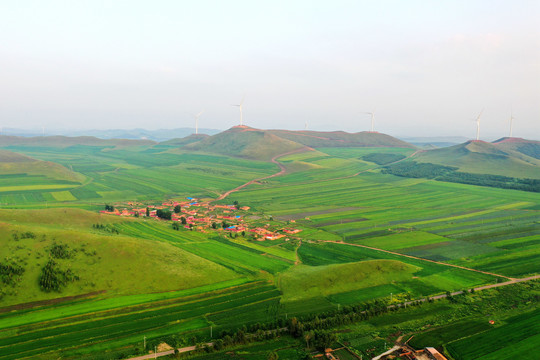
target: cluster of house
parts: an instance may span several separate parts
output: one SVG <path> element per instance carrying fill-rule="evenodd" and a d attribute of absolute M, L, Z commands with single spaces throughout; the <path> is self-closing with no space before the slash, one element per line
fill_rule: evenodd
<path fill-rule="evenodd" d="M 205 232 L 212 230 L 231 233 L 252 234 L 255 239 L 262 240 L 276 240 L 291 235 L 299 233 L 300 229 L 291 228 L 271 229 L 269 224 L 251 227 L 249 223 L 244 221 L 245 216 L 250 209 L 249 206 L 211 204 L 207 202 L 199 202 L 197 198 L 188 197 L 185 201 L 168 201 L 156 206 L 152 205 L 147 206 L 143 206 L 139 203 L 129 202 L 121 209 L 117 207 L 113 209 L 99 211 L 102 213 L 120 216 L 149 217 L 159 219 L 159 210 L 166 210 L 171 212 L 171 220 L 181 222 L 185 228 Z M 174 212 L 176 208 L 178 212 Z"/>

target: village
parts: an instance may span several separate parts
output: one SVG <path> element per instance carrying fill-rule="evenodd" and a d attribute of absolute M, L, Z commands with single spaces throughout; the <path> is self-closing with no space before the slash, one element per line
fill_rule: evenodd
<path fill-rule="evenodd" d="M 288 226 L 270 224 L 264 217 L 250 213 L 250 206 L 241 206 L 236 202 L 230 205 L 214 204 L 207 202 L 201 202 L 197 198 L 187 197 L 185 201 L 178 201 L 172 200 L 166 201 L 159 205 L 145 205 L 141 203 L 131 202 L 114 206 L 105 204 L 105 210 L 101 210 L 100 213 L 126 217 L 146 217 L 161 221 L 173 221 L 173 228 L 178 230 L 182 227 L 191 231 L 208 232 L 216 232 L 235 237 L 239 235 L 259 241 L 282 239 L 288 241 L 292 235 L 299 233 L 301 229 Z M 294 219 L 289 222 L 294 225 Z"/>

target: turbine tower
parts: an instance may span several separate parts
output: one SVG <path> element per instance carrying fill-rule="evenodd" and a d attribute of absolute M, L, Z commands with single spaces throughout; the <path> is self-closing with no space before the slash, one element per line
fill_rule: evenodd
<path fill-rule="evenodd" d="M 371 132 L 374 132 L 374 118 L 375 110 L 372 112 L 365 112 L 365 114 L 367 114 L 371 115 Z"/>
<path fill-rule="evenodd" d="M 242 107 L 244 100 L 244 98 L 243 97 L 240 103 L 241 104 L 235 104 L 231 106 L 235 106 L 239 108 L 240 114 L 240 126 L 243 126 L 243 118 Z"/>
<path fill-rule="evenodd" d="M 513 120 L 514 120 L 512 111 L 511 110 L 510 123 L 510 128 L 509 137 L 512 137 L 513 125 Z"/>
<path fill-rule="evenodd" d="M 476 120 L 477 126 L 476 138 L 477 142 L 479 140 L 480 124 L 480 119 L 484 110 L 483 108 L 482 110 L 478 116 L 477 116 Z"/>
<path fill-rule="evenodd" d="M 205 110 L 203 110 L 198 113 L 199 114 L 194 115 L 195 121 L 195 130 L 196 130 L 195 134 L 198 135 L 198 122 L 199 118 L 204 111 Z"/>
<path fill-rule="evenodd" d="M 306 119 L 305 123 L 305 127 L 304 130 L 307 130 L 308 128 L 308 123 Z"/>

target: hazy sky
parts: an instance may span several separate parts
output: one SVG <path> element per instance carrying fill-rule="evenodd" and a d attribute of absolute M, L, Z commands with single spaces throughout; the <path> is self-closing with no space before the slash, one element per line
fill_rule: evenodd
<path fill-rule="evenodd" d="M 244 122 L 256 128 L 303 129 L 306 120 L 310 129 L 360 131 L 369 129 L 371 119 L 364 112 L 376 110 L 376 130 L 393 135 L 475 135 L 474 117 L 485 107 L 481 123 L 481 137 L 494 138 L 508 135 L 511 106 L 514 114 L 514 136 L 540 139 L 540 1 L 379 1 L 203 1 L 149 1 L 54 1 L 0 0 L 0 126 L 26 128 L 144 128 L 151 129 L 195 126 L 190 114 L 205 110 L 200 119 L 200 127 L 225 129 L 239 123 L 238 108 L 232 106 L 244 97 Z"/>

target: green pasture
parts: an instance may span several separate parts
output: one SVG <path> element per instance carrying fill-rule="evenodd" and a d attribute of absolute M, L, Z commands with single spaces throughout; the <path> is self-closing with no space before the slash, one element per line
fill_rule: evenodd
<path fill-rule="evenodd" d="M 397 261 L 387 260 L 371 260 L 361 262 L 338 264 L 334 264 L 322 266 L 297 266 L 281 274 L 279 278 L 279 284 L 283 294 L 284 301 L 289 301 L 322 296 L 327 296 L 338 293 L 346 292 L 388 283 L 405 281 L 411 279 L 414 273 L 419 270 L 417 267 Z"/>

